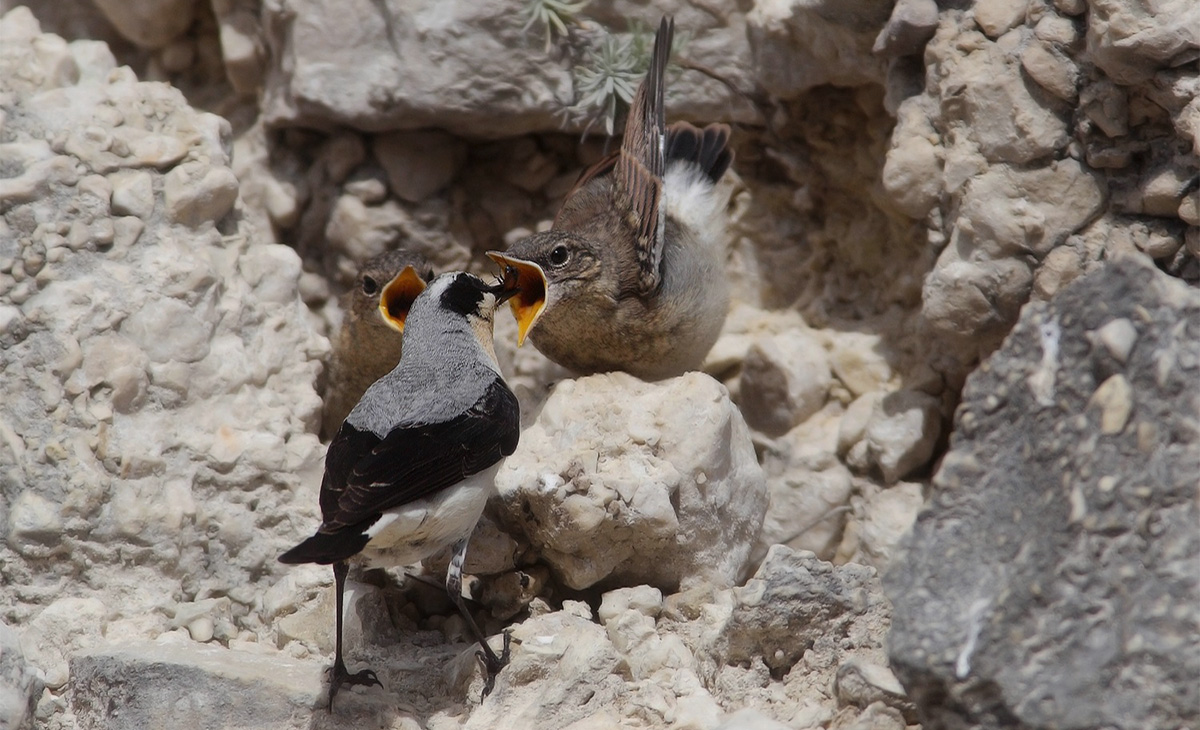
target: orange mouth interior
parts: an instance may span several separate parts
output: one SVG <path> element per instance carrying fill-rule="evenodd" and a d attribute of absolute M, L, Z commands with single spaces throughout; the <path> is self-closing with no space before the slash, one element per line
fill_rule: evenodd
<path fill-rule="evenodd" d="M 518 324 L 518 346 L 522 345 L 544 310 L 546 302 L 547 279 L 541 267 L 536 263 L 508 257 L 497 252 L 488 252 L 487 255 L 500 266 L 504 273 L 504 284 L 506 290 L 518 289 L 519 293 L 510 299 L 509 303 Z"/>
<path fill-rule="evenodd" d="M 413 302 L 422 291 L 426 288 L 426 284 L 412 266 L 406 266 L 403 270 L 385 285 L 380 296 L 379 307 L 381 315 L 384 321 L 399 332 L 403 332 L 406 319 Z"/>

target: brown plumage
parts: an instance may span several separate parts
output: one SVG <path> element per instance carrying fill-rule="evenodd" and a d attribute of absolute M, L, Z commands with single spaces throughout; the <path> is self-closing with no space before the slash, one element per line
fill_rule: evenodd
<path fill-rule="evenodd" d="M 669 377 L 698 367 L 719 334 L 729 304 L 725 270 L 724 203 L 714 188 L 732 161 L 729 126 L 712 123 L 701 130 L 683 121 L 665 128 L 663 95 L 674 25 L 671 19 L 663 17 L 655 41 L 650 68 L 634 97 L 619 151 L 586 170 L 564 201 L 551 229 L 519 241 L 506 252 L 488 254 L 507 271 L 506 278 L 521 286 L 521 293 L 511 301 L 522 342 L 527 335 L 546 356 L 579 374 L 620 369 L 647 379 Z"/>
<path fill-rule="evenodd" d="M 353 288 L 342 297 L 343 321 L 334 344 L 326 381 L 321 437 L 326 440 L 332 437 L 368 387 L 394 367 L 401 357 L 403 323 L 411 303 L 433 276 L 432 268 L 421 254 L 397 249 L 377 255 L 364 263 L 357 274 Z M 401 277 L 410 268 L 409 275 Z"/>

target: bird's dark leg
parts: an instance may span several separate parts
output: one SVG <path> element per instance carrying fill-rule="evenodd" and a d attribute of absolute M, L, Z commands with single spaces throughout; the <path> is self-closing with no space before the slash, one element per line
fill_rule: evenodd
<path fill-rule="evenodd" d="M 342 685 L 382 685 L 374 671 L 365 669 L 353 675 L 349 673 L 343 659 L 342 641 L 345 581 L 348 573 L 348 565 L 344 560 L 332 564 L 335 579 L 336 593 L 336 635 L 335 662 L 331 670 L 328 712 L 332 713 L 334 698 Z"/>
<path fill-rule="evenodd" d="M 482 650 L 475 654 L 483 665 L 485 673 L 485 683 L 482 693 L 482 698 L 486 698 L 494 688 L 495 678 L 503 667 L 507 665 L 510 655 L 510 633 L 504 631 L 504 646 L 501 654 L 497 655 L 491 648 L 486 638 L 467 609 L 462 593 L 462 572 L 468 541 L 464 539 L 454 545 L 452 558 L 447 570 L 446 589 L 451 599 L 458 608 Z"/>

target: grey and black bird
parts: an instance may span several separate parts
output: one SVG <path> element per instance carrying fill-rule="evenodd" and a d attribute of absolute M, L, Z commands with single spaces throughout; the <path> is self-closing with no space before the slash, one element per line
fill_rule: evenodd
<path fill-rule="evenodd" d="M 375 673 L 367 668 L 352 675 L 346 668 L 342 650 L 343 595 L 349 560 L 356 558 L 371 566 L 407 565 L 428 557 L 447 546 L 454 546 L 445 588 L 483 649 L 478 654 L 486 671 L 484 696 L 490 692 L 496 675 L 507 661 L 508 635 L 500 657 L 492 650 L 465 605 L 460 586 L 467 542 L 494 487 L 493 479 L 502 462 L 518 446 L 519 404 L 503 379 L 496 360 L 492 338 L 495 308 L 516 292 L 501 284 L 491 285 L 468 273 L 449 273 L 437 277 L 413 303 L 404 328 L 404 355 L 397 366 L 369 387 L 329 444 L 320 494 L 322 523 L 314 535 L 281 556 L 280 562 L 332 564 L 336 591 L 336 651 L 330 686 L 330 710 L 338 689 L 345 684 L 380 684 Z"/>
<path fill-rule="evenodd" d="M 400 248 L 375 255 L 360 267 L 353 286 L 342 298 L 343 319 L 333 349 L 327 372 L 321 432 L 322 439 L 330 439 L 369 386 L 394 368 L 402 354 L 402 334 L 407 313 L 416 297 L 433 277 L 432 267 L 421 254 Z"/>
<path fill-rule="evenodd" d="M 698 368 L 720 332 L 728 309 L 724 202 L 715 187 L 732 162 L 729 126 L 715 123 L 700 129 L 685 122 L 664 126 L 664 87 L 674 28 L 673 20 L 663 17 L 655 39 L 650 67 L 632 102 L 619 151 L 586 170 L 566 198 L 550 229 L 519 241 L 505 252 L 488 253 L 523 290 L 511 301 L 522 344 L 527 335 L 546 357 L 580 374 L 621 369 L 645 379 L 660 379 Z"/>

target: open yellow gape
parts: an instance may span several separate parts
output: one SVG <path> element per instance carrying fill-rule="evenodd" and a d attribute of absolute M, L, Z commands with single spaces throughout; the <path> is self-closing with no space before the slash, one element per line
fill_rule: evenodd
<path fill-rule="evenodd" d="M 508 300 L 518 324 L 518 346 L 523 345 L 528 333 L 533 328 L 545 307 L 546 303 L 547 280 L 543 270 L 538 264 L 528 261 L 512 258 L 498 252 L 487 252 L 487 256 L 499 265 L 503 272 L 506 289 L 518 289 L 520 293 Z"/>
<path fill-rule="evenodd" d="M 412 266 L 406 266 L 403 270 L 389 281 L 384 287 L 380 296 L 379 305 L 380 312 L 384 321 L 399 332 L 403 332 L 405 322 L 412 304 L 417 297 L 426 287 L 425 281 L 420 277 Z"/>

